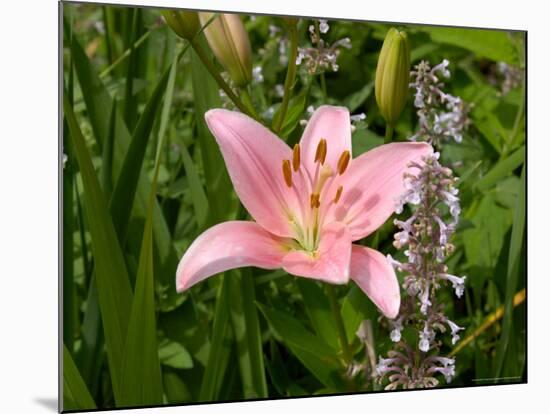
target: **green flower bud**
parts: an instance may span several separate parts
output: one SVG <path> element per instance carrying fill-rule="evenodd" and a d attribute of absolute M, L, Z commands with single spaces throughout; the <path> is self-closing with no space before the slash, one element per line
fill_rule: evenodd
<path fill-rule="evenodd" d="M 196 35 L 200 28 L 200 24 L 197 13 L 193 12 L 177 10 L 170 10 L 166 9 L 161 11 L 162 14 L 166 22 L 177 35 L 185 39 L 190 40 Z"/>
<path fill-rule="evenodd" d="M 392 27 L 386 35 L 379 57 L 376 73 L 375 86 L 375 94 L 377 103 L 384 118 L 389 126 L 394 126 L 400 115 L 403 109 L 407 99 L 410 79 L 410 47 L 407 34 Z"/>
<path fill-rule="evenodd" d="M 235 14 L 219 14 L 204 31 L 206 38 L 211 49 L 218 60 L 228 72 L 230 76 L 237 86 L 242 87 L 249 83 L 252 78 L 252 65 L 251 48 L 249 38 L 244 26 L 239 16 Z M 199 13 L 199 18 L 202 25 L 205 25 L 213 15 L 213 13 Z"/>

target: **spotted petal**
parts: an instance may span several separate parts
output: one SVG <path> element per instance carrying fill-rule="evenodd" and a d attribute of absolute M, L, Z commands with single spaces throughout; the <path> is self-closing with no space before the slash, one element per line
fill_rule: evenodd
<path fill-rule="evenodd" d="M 400 298 L 399 285 L 393 268 L 388 262 L 386 258 L 378 251 L 365 247 L 353 244 L 352 249 L 350 271 L 350 277 L 365 293 L 382 312 L 386 316 L 390 318 L 395 318 L 399 312 L 400 302 Z"/>
<path fill-rule="evenodd" d="M 425 143 L 392 143 L 377 147 L 352 160 L 347 170 L 338 180 L 338 184 L 343 186 L 342 194 L 338 203 L 330 207 L 325 216 L 325 222 L 338 221 L 342 222 L 349 227 L 352 235 L 352 240 L 357 240 L 365 237 L 374 231 L 386 221 L 394 211 L 397 199 L 404 191 L 403 176 L 405 172 L 415 173 L 419 170 L 408 167 L 411 161 L 421 162 L 422 157 L 433 152 L 432 147 Z M 333 191 L 336 191 L 337 185 L 333 185 Z"/>
<path fill-rule="evenodd" d="M 231 269 L 249 266 L 253 266 L 268 269 L 281 268 L 282 260 L 289 248 L 285 247 L 285 240 L 272 235 L 256 223 L 247 221 L 230 221 L 215 225 L 200 235 L 189 247 L 180 261 L 176 273 L 176 288 L 179 293 L 212 275 Z"/>
<path fill-rule="evenodd" d="M 257 223 L 273 234 L 285 237 L 291 237 L 295 235 L 290 223 L 293 217 L 301 214 L 303 202 L 299 198 L 301 194 L 307 194 L 307 190 L 301 191 L 301 186 L 303 182 L 299 180 L 299 176 L 294 177 L 297 190 L 289 188 L 285 183 L 282 171 L 282 163 L 284 159 L 292 160 L 292 150 L 279 138 L 262 125 L 242 113 L 220 109 L 216 109 L 206 112 L 205 117 L 208 125 L 219 145 L 229 174 L 236 192 L 242 203 Z M 298 216 L 297 221 L 302 220 Z"/>

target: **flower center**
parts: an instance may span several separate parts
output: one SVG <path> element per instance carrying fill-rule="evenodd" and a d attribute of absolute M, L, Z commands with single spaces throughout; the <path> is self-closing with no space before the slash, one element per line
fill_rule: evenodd
<path fill-rule="evenodd" d="M 296 241 L 302 249 L 314 256 L 319 246 L 323 215 L 332 204 L 337 204 L 342 196 L 343 188 L 340 184 L 333 197 L 329 195 L 329 191 L 337 176 L 344 174 L 352 157 L 348 150 L 342 152 L 339 158 L 335 172 L 328 164 L 325 164 L 327 152 L 327 140 L 321 137 L 316 150 L 314 159 L 315 171 L 312 178 L 301 161 L 301 152 L 299 143 L 294 146 L 291 160 L 286 159 L 282 160 L 282 173 L 285 185 L 295 191 L 299 200 L 308 200 L 309 204 L 301 207 L 306 211 L 302 211 L 302 223 L 297 222 L 294 214 L 289 214 L 289 218 L 296 233 Z M 296 185 L 296 180 L 303 180 L 310 185 L 305 187 Z M 304 191 L 309 191 L 309 195 L 299 193 Z"/>

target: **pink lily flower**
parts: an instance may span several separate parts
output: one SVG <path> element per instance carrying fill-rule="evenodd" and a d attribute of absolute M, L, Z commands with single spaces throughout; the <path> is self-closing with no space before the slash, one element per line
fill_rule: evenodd
<path fill-rule="evenodd" d="M 393 318 L 397 315 L 400 304 L 399 286 L 394 270 L 384 255 L 373 249 L 351 243 L 369 235 L 385 222 L 394 211 L 396 198 L 404 191 L 403 175 L 411 161 L 421 162 L 421 157 L 432 152 L 432 147 L 425 143 L 393 143 L 380 146 L 363 154 L 355 159 L 351 159 L 351 132 L 349 112 L 345 107 L 322 106 L 315 111 L 307 125 L 300 142 L 292 148 L 262 125 L 241 113 L 220 109 L 209 110 L 204 116 L 219 145 L 236 193 L 254 221 L 231 221 L 217 224 L 200 235 L 187 250 L 179 263 L 176 274 L 176 290 L 181 292 L 210 276 L 230 269 L 251 266 L 267 269 L 282 268 L 290 274 L 336 284 L 347 284 L 351 278 L 387 317 Z"/>

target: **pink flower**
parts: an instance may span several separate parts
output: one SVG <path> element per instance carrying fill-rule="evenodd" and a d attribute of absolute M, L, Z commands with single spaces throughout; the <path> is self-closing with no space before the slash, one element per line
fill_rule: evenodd
<path fill-rule="evenodd" d="M 432 147 L 424 143 L 394 143 L 380 146 L 351 160 L 351 141 L 350 118 L 348 110 L 342 107 L 322 106 L 316 110 L 307 125 L 300 142 L 293 149 L 263 126 L 241 113 L 218 109 L 208 111 L 205 116 L 208 125 L 219 145 L 236 192 L 244 206 L 255 221 L 230 221 L 215 225 L 199 236 L 188 249 L 179 263 L 176 274 L 176 289 L 181 292 L 210 276 L 234 268 L 253 266 L 265 269 L 282 268 L 292 275 L 315 279 L 334 284 L 346 284 L 351 277 L 386 316 L 393 318 L 397 315 L 400 303 L 399 285 L 393 268 L 381 253 L 373 249 L 351 243 L 369 235 L 385 222 L 394 210 L 394 199 L 404 191 L 403 175 L 411 161 L 421 162 L 421 157 L 432 152 Z"/>

